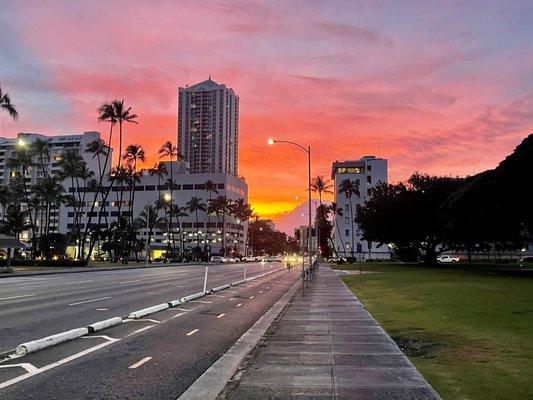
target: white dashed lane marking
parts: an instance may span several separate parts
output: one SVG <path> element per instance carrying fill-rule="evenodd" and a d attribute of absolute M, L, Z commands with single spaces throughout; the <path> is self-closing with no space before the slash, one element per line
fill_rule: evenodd
<path fill-rule="evenodd" d="M 218 314 L 217 319 L 219 319 L 225 316 L 227 314 L 223 313 L 219 315 Z"/>
<path fill-rule="evenodd" d="M 35 294 L 27 294 L 25 295 L 12 296 L 10 297 L 0 298 L 0 301 L 4 300 L 8 300 L 15 299 L 31 297 L 37 295 Z"/>
<path fill-rule="evenodd" d="M 243 304 L 241 303 L 240 303 L 235 306 L 238 307 L 239 307 Z"/>
<path fill-rule="evenodd" d="M 191 331 L 186 334 L 186 336 L 191 336 L 195 334 L 199 331 L 199 329 L 195 329 Z"/>
<path fill-rule="evenodd" d="M 104 300 L 111 298 L 111 296 L 107 297 L 100 298 L 87 300 L 73 303 L 70 303 L 69 306 L 73 306 L 77 305 L 82 304 L 99 301 Z"/>
<path fill-rule="evenodd" d="M 135 369 L 144 364 L 152 359 L 152 357 L 146 357 L 133 364 L 128 367 L 130 369 Z"/>

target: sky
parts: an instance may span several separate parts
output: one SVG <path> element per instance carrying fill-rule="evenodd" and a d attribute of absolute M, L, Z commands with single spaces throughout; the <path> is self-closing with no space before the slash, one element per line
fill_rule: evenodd
<path fill-rule="evenodd" d="M 108 127 L 96 121 L 96 108 L 103 102 L 122 97 L 138 116 L 139 125 L 126 126 L 125 143 L 141 143 L 149 156 L 147 167 L 155 162 L 157 150 L 166 139 L 176 141 L 178 88 L 211 78 L 234 89 L 240 99 L 239 169 L 249 185 L 249 201 L 259 215 L 294 224 L 306 189 L 305 153 L 286 145 L 267 146 L 269 136 L 312 146 L 313 174 L 330 176 L 331 163 L 336 160 L 356 159 L 364 155 L 381 155 L 389 160 L 389 181 L 405 180 L 414 171 L 445 175 L 470 175 L 496 166 L 533 128 L 533 1 L 317 1 L 313 0 L 269 1 L 48 1 L 0 0 L 0 84 L 20 111 L 20 119 L 15 122 L 2 115 L 0 136 L 11 137 L 20 132 L 59 134 L 96 130 L 106 132 Z"/>

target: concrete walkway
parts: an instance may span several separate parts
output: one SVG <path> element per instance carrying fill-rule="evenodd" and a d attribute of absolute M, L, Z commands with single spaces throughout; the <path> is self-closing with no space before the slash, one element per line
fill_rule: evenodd
<path fill-rule="evenodd" d="M 329 266 L 322 265 L 316 280 L 306 292 L 304 299 L 299 292 L 283 315 L 273 326 L 265 338 L 264 348 L 259 349 L 255 359 L 245 371 L 235 391 L 230 395 L 230 399 L 376 399 L 411 399 L 424 400 L 440 398 L 371 315 L 365 310 L 359 301 L 343 283 Z"/>

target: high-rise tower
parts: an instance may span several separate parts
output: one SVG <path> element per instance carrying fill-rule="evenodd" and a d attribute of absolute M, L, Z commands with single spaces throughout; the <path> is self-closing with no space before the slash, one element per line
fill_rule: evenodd
<path fill-rule="evenodd" d="M 210 79 L 186 88 L 179 87 L 178 124 L 178 149 L 185 161 L 190 162 L 190 173 L 213 173 L 217 172 L 231 174 L 237 176 L 238 172 L 238 128 L 239 98 L 231 88 L 227 88 L 224 84 L 219 84 Z"/>

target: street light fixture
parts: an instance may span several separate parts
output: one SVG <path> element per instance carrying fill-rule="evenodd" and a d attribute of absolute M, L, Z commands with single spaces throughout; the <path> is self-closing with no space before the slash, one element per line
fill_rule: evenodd
<path fill-rule="evenodd" d="M 311 212 L 312 214 L 311 201 L 311 148 L 308 144 L 307 148 L 297 143 L 291 141 L 281 140 L 277 140 L 273 138 L 268 138 L 268 145 L 273 145 L 279 143 L 289 144 L 297 147 L 302 150 L 307 154 L 308 162 L 308 247 L 309 269 L 312 265 L 312 257 L 311 240 L 312 219 Z M 301 277 L 304 279 L 304 276 Z M 305 287 L 305 283 L 303 286 Z"/>

